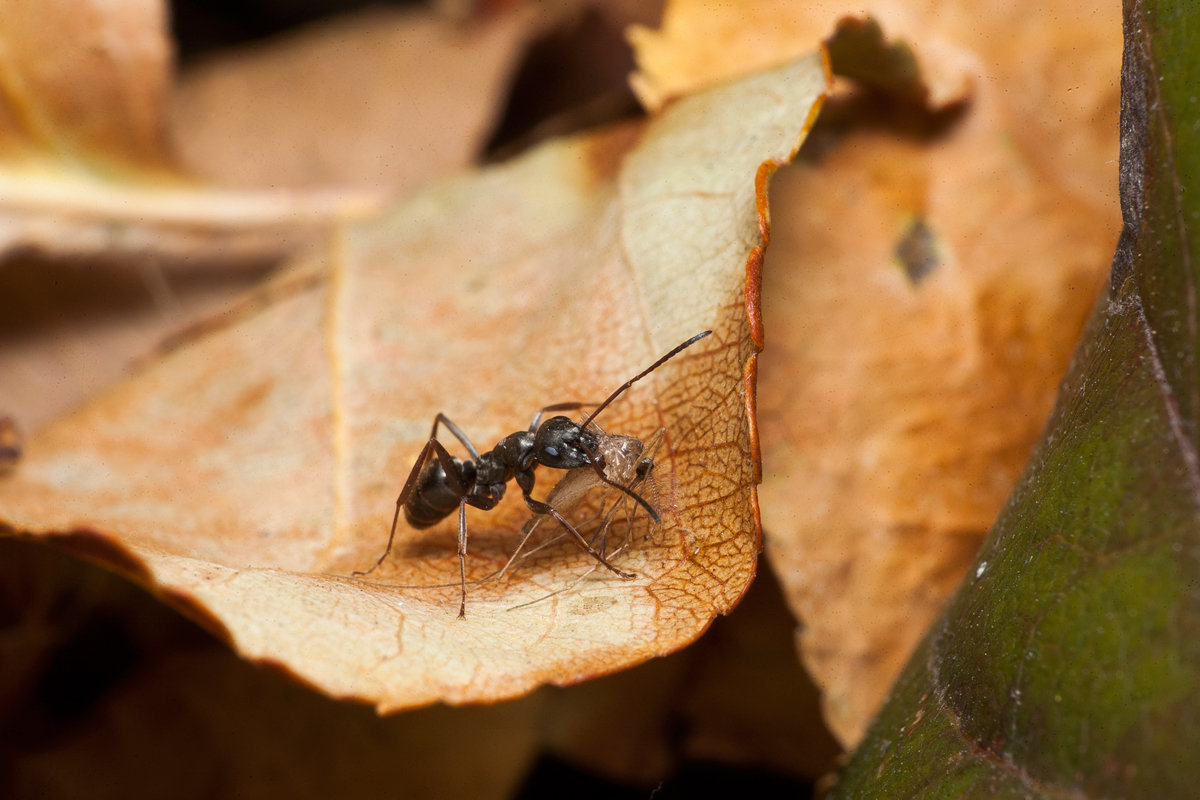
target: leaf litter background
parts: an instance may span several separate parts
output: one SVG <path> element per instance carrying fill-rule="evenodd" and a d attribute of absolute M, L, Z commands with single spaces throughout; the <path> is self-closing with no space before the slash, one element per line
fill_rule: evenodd
<path fill-rule="evenodd" d="M 1113 264 L 1112 280 L 1064 382 L 1045 437 L 991 534 L 972 573 L 923 642 L 834 795 L 906 797 L 1018 796 L 1189 797 L 1195 793 L 1197 726 L 1197 479 L 1196 262 L 1191 226 L 1198 216 L 1190 191 L 1198 176 L 1194 86 L 1197 75 L 1194 38 L 1200 16 L 1193 4 L 1133 1 L 1125 4 L 1120 186 L 1124 226 Z"/>
<path fill-rule="evenodd" d="M 824 289 L 812 283 L 825 271 L 816 267 L 839 260 L 830 256 L 840 252 L 841 259 L 854 263 L 878 263 L 882 277 L 903 275 L 892 256 L 896 241 L 922 240 L 909 232 L 932 230 L 937 245 L 936 267 L 929 280 L 908 280 L 890 285 L 885 279 L 878 306 L 865 306 L 873 314 L 901 303 L 913 303 L 912 296 L 924 293 L 927 286 L 939 287 L 938 280 L 952 285 L 940 287 L 937 301 L 922 297 L 928 309 L 956 305 L 961 316 L 935 314 L 928 339 L 942 344 L 954 359 L 954 343 L 971 342 L 973 337 L 959 335 L 965 326 L 969 330 L 988 329 L 977 320 L 983 319 L 1009 320 L 1008 309 L 1021 308 L 1037 299 L 1038 293 L 1013 280 L 1014 287 L 997 280 L 970 279 L 968 266 L 987 265 L 1000 247 L 998 262 L 1012 264 L 1015 257 L 1002 256 L 1014 250 L 1029 258 L 1023 242 L 1012 242 L 1010 235 L 977 250 L 959 253 L 971 240 L 965 233 L 946 236 L 942 229 L 953 229 L 950 213 L 944 221 L 928 211 L 923 204 L 937 206 L 930 198 L 947 198 L 944 202 L 958 212 L 971 206 L 941 187 L 939 180 L 955 177 L 961 162 L 947 161 L 943 167 L 930 154 L 938 153 L 945 144 L 958 144 L 969 160 L 979 152 L 979 142 L 997 142 L 1004 146 L 997 149 L 1010 154 L 1008 166 L 1016 184 L 1000 183 L 995 196 L 1011 200 L 1010 191 L 1049 187 L 1048 197 L 1033 205 L 1041 210 L 1058 209 L 1064 219 L 1078 218 L 1077 208 L 1104 209 L 1104 198 L 1112 196 L 1111 163 L 1109 177 L 1089 177 L 1082 165 L 1105 165 L 1090 148 L 1101 149 L 1113 141 L 1113 125 L 1105 119 L 1106 102 L 1115 100 L 1115 35 L 1106 41 L 1102 32 L 1112 34 L 1113 23 L 1106 29 L 1101 15 L 1094 8 L 1076 16 L 1096 22 L 1094 38 L 1083 37 L 1083 41 L 1093 41 L 1098 52 L 1104 52 L 1105 40 L 1114 69 L 1102 82 L 1095 65 L 1099 56 L 1090 57 L 1091 67 L 1074 66 L 1076 73 L 1070 75 L 1071 64 L 1080 64 L 1054 50 L 1054 39 L 1039 41 L 1030 31 L 1054 31 L 1054 25 L 1043 24 L 1061 10 L 1055 6 L 1007 26 L 1016 40 L 1025 43 L 1027 58 L 1018 66 L 1005 59 L 1006 41 L 989 62 L 985 47 L 965 34 L 962 26 L 938 29 L 945 19 L 956 19 L 955 13 L 935 18 L 921 17 L 920 10 L 911 6 L 881 7 L 876 14 L 884 21 L 885 35 L 898 31 L 914 43 L 921 76 L 931 88 L 924 112 L 913 114 L 908 104 L 883 103 L 884 109 L 891 107 L 891 113 L 879 113 L 879 97 L 847 97 L 842 108 L 826 108 L 826 117 L 832 123 L 825 129 L 825 137 L 811 142 L 805 168 L 782 175 L 774 193 L 775 243 L 765 276 L 769 340 L 773 347 L 786 345 L 789 339 L 803 338 L 829 328 L 832 343 L 809 349 L 822 357 L 812 366 L 800 361 L 802 371 L 776 370 L 786 379 L 773 390 L 769 378 L 763 375 L 759 396 L 764 400 L 762 413 L 764 437 L 770 428 L 770 392 L 777 392 L 774 415 L 781 420 L 808 424 L 811 406 L 801 414 L 787 409 L 786 403 L 815 375 L 820 386 L 821 366 L 828 371 L 832 365 L 850 360 L 853 369 L 882 370 L 898 357 L 862 357 L 856 354 L 864 341 L 863 333 L 845 330 L 840 336 L 838 326 L 823 321 L 790 335 L 786 326 L 793 321 L 805 322 L 815 312 L 821 298 L 831 298 L 835 305 L 864 293 L 861 282 L 845 277 L 850 288 L 837 295 L 835 283 Z M 633 679 L 622 684 L 623 675 L 571 690 L 561 696 L 566 702 L 548 702 L 544 692 L 518 704 L 509 704 L 513 709 L 507 725 L 517 725 L 516 717 L 552 733 L 543 736 L 558 751 L 576 760 L 635 781 L 652 780 L 661 774 L 670 753 L 655 732 L 660 731 L 664 717 L 688 720 L 683 752 L 746 762 L 774 764 L 789 771 L 812 775 L 825 765 L 813 753 L 812 734 L 795 730 L 796 721 L 780 719 L 780 711 L 797 707 L 782 702 L 788 698 L 788 689 L 777 688 L 760 704 L 757 696 L 743 692 L 731 703 L 728 686 L 764 685 L 763 673 L 751 671 L 746 665 L 747 660 L 764 666 L 778 662 L 780 669 L 795 669 L 788 666 L 777 648 L 770 647 L 758 632 L 772 630 L 775 642 L 787 627 L 786 621 L 756 627 L 748 620 L 739 627 L 715 629 L 699 648 L 689 651 L 686 667 L 678 659 L 657 661 L 633 672 L 639 685 L 635 702 L 614 702 L 614 697 L 629 697 Z M 803 652 L 807 663 L 826 690 L 826 712 L 834 730 L 844 742 L 850 744 L 942 597 L 948 592 L 970 556 L 971 545 L 932 545 L 913 536 L 918 546 L 906 551 L 879 533 L 880 526 L 857 524 L 865 533 L 856 533 L 854 522 L 834 518 L 822 532 L 828 547 L 840 551 L 832 554 L 831 567 L 820 566 L 830 557 L 829 552 L 814 551 L 807 559 L 796 555 L 818 571 L 827 569 L 832 574 L 850 575 L 842 582 L 815 580 L 788 567 L 788 548 L 794 546 L 789 530 L 805 531 L 806 524 L 796 525 L 788 519 L 797 513 L 780 503 L 764 507 L 770 554 L 786 581 L 801 588 L 793 589 L 792 607 L 808 624 L 806 630 L 829 628 L 858 631 L 860 621 L 878 613 L 881 606 L 874 594 L 896 582 L 897 569 L 863 569 L 860 573 L 854 567 L 864 551 L 886 564 L 889 557 L 897 564 L 905 563 L 904 553 L 934 551 L 942 558 L 926 557 L 883 605 L 897 610 L 897 616 L 905 617 L 906 603 L 913 609 L 895 632 L 881 628 L 873 634 L 868 629 L 860 641 L 852 638 L 840 647 L 828 637 L 817 650 L 809 645 Z M 1015 341 L 1024 345 L 1013 346 L 1014 337 L 978 337 L 974 356 L 957 356 L 968 366 L 956 368 L 960 383 L 972 386 L 970 365 L 975 362 L 976 374 L 989 374 L 988 364 L 1006 361 L 997 357 L 1008 351 L 1007 367 L 1018 378 L 997 379 L 1001 391 L 1007 384 L 1026 385 L 1024 390 L 1007 389 L 1017 400 L 1014 403 L 1028 403 L 1028 406 L 1014 406 L 1013 415 L 1029 419 L 1017 427 L 1007 439 L 998 433 L 988 434 L 983 422 L 970 428 L 970 434 L 999 440 L 991 446 L 1008 454 L 1009 466 L 989 468 L 1000 476 L 987 482 L 989 489 L 967 505 L 966 516 L 977 528 L 965 530 L 965 538 L 978 537 L 989 522 L 988 502 L 993 511 L 1001 502 L 1008 486 L 1003 481 L 1014 477 L 1042 418 L 1038 403 L 1045 409 L 1062 363 L 1065 363 L 1076 329 L 1070 319 L 1081 319 L 1092 297 L 1090 289 L 1097 277 L 1080 281 L 1076 272 L 1067 269 L 1065 276 L 1057 276 L 1056 268 L 1062 259 L 1047 253 L 1041 269 L 1028 269 L 1028 274 L 1064 288 L 1052 293 L 1048 303 L 1063 316 L 1062 329 L 1043 331 L 1041 339 L 1024 332 L 1024 326 L 1057 315 L 1034 308 L 1017 327 Z M 829 462 L 834 461 L 834 472 L 842 471 L 841 483 L 853 482 L 844 477 L 848 468 L 840 465 L 861 461 L 858 472 L 878 476 L 876 463 L 866 456 L 876 456 L 880 450 L 873 444 L 887 438 L 873 433 L 869 423 L 858 423 L 866 432 L 847 436 L 841 421 L 840 441 L 852 443 L 865 438 L 865 456 L 856 456 L 852 446 L 842 445 L 841 453 L 831 449 L 817 460 L 830 472 Z M 1067 264 L 1088 261 L 1087 252 L 1107 252 L 1112 236 L 1087 229 L 1057 233 L 1053 219 L 1045 228 L 1049 244 L 1056 244 L 1063 252 L 1077 251 L 1082 244 L 1085 253 L 1072 257 Z M 833 244 L 821 244 L 831 234 L 845 230 L 856 234 L 854 244 L 871 243 L 861 235 L 864 219 L 878 221 L 879 239 L 887 245 L 875 245 L 878 255 L 866 260 L 864 257 L 846 256 Z M 764 488 L 765 499 L 774 473 L 779 484 L 797 496 L 796 507 L 805 510 L 808 505 L 803 495 L 795 491 L 804 481 L 798 481 L 785 467 L 772 468 L 772 460 L 780 465 L 787 464 L 770 450 L 775 442 L 790 442 L 786 431 L 778 438 L 764 438 L 768 482 Z M 946 402 L 950 411 L 928 408 L 929 401 L 914 391 L 917 412 L 907 412 L 907 417 L 954 415 L 954 398 L 943 386 L 930 392 Z M 1034 125 L 1046 125 L 1038 98 L 1047 94 L 1060 112 L 1055 118 L 1070 137 L 1057 130 L 1051 138 L 1037 135 Z M 814 31 L 808 42 L 828 34 L 838 13 L 833 10 L 791 24 Z M 509 775 L 508 781 L 492 781 L 492 788 L 502 795 L 525 763 L 518 755 L 508 760 L 497 758 L 504 766 L 491 762 L 497 774 Z M 850 185 L 864 187 L 860 192 L 842 189 L 850 197 L 840 215 L 830 210 L 837 205 L 814 202 L 810 195 L 819 192 L 835 197 L 850 177 Z M 479 732 L 499 716 L 496 709 L 459 710 L 462 719 Z M 1028 54 L 1048 51 L 1046 61 L 1065 71 L 1061 81 L 1045 81 L 1043 70 L 1036 61 L 1027 65 Z M 775 264 L 786 264 L 787 247 L 781 252 L 778 244 L 794 234 L 800 242 L 800 265 L 776 267 Z M 990 184 L 986 181 L 961 180 L 959 189 L 974 201 L 994 196 L 982 190 Z M 409 719 L 412 725 L 431 725 L 429 719 L 446 712 L 435 709 L 404 715 L 395 721 Z M 879 191 L 880 214 L 865 213 L 861 203 L 867 189 Z M 934 518 L 964 516 L 961 511 L 936 511 L 939 502 L 954 506 L 955 501 L 935 497 L 927 503 Z M 281 291 L 285 294 L 301 290 L 285 279 L 250 302 L 251 305 Z M 770 282 L 782 278 L 804 282 L 802 290 L 782 295 Z M 728 622 L 749 618 L 754 610 L 765 606 L 751 597 Z M 980 88 L 990 86 L 1002 74 L 1005 88 L 1016 81 L 1024 92 L 987 91 Z M 764 28 L 733 28 L 733 39 L 762 37 Z M 840 688 L 830 676 L 847 665 L 858 669 Z M 1007 102 L 999 104 L 1004 113 L 982 113 L 985 123 L 978 123 L 974 113 L 981 105 L 985 112 L 1000 96 Z M 912 368 L 895 379 L 902 385 L 914 376 L 928 376 L 934 368 Z M 892 309 L 899 319 L 903 311 L 912 314 L 900 320 L 911 325 L 912 320 L 929 316 L 928 310 Z M 1088 265 L 1088 274 L 1099 277 L 1107 263 L 1107 255 Z M 343 773 L 339 778 L 347 787 L 371 780 L 370 773 L 352 779 Z M 904 430 L 913 423 L 888 423 L 883 413 L 877 425 Z M 786 51 L 759 46 L 754 50 L 778 55 L 777 62 L 786 59 Z M 902 354 L 907 357 L 928 348 L 928 343 L 915 343 Z M 852 320 L 869 320 L 870 313 L 853 311 L 841 316 Z M 905 418 L 905 392 L 897 392 L 898 416 Z M 696 37 L 686 47 L 695 49 L 697 42 L 721 41 L 719 36 Z M 1013 428 L 1012 418 L 1003 418 L 994 426 L 999 432 Z M 797 303 L 812 300 L 812 306 L 806 313 L 791 313 Z M 826 390 L 824 394 L 834 400 L 826 405 L 836 410 L 839 404 L 837 391 Z M 1103 213 L 1091 215 L 1100 217 L 1095 230 L 1115 231 L 1115 223 L 1107 226 L 1102 222 Z M 773 312 L 770 303 L 774 297 L 787 309 L 783 315 Z M 943 576 L 931 588 L 922 588 L 930 573 Z M 904 325 L 882 326 L 885 338 L 892 336 Z M 605 699 L 593 703 L 577 699 L 590 692 Z M 772 508 L 778 505 L 783 522 L 771 523 Z M 1053 148 L 1048 154 L 1045 142 L 1061 142 L 1066 153 Z M 787 19 L 779 9 L 766 11 L 774 20 Z M 832 505 L 825 496 L 813 513 L 828 509 Z M 687 675 L 683 690 L 666 688 L 680 685 L 672 680 Z M 932 217 L 933 224 L 914 225 L 912 220 Z M 941 466 L 934 478 L 958 471 Z M 851 544 L 861 537 L 865 544 L 857 552 Z M 621 732 L 619 736 L 604 726 L 605 719 Z M 814 429 L 827 427 L 819 424 L 820 414 L 814 415 Z M 929 356 L 931 365 L 941 363 L 936 353 Z M 887 510 L 876 510 L 872 516 L 877 521 Z M 771 685 L 798 683 L 795 677 Z M 503 420 L 511 420 L 512 412 L 505 407 Z M 910 444 L 910 455 L 925 451 Z M 1023 142 L 1014 152 L 1012 136 Z M 821 453 L 820 439 L 814 440 L 813 449 Z M 879 402 L 862 402 L 863 407 L 874 408 Z M 968 398 L 968 404 L 980 405 L 979 398 Z M 787 349 L 789 359 L 795 356 L 795 346 Z M 603 740 L 608 747 L 596 748 L 595 741 Z M 721 59 L 707 58 L 702 60 L 719 65 Z M 835 166 L 846 171 L 835 179 Z M 924 169 L 904 169 L 915 162 Z M 967 486 L 977 481 L 970 476 L 963 482 Z M 561 710 L 573 706 L 577 716 Z M 857 693 L 844 688 L 857 683 Z M 961 138 L 966 133 L 973 133 L 975 140 Z M 767 651 L 775 657 L 773 661 L 762 656 Z M 1072 39 L 1071 46 L 1079 48 L 1079 39 Z M 912 92 L 901 93 L 911 103 Z M 811 188 L 805 182 L 824 181 Z M 789 185 L 795 183 L 795 194 L 789 194 Z M 473 431 L 478 441 L 490 441 Z M 799 447 L 789 444 L 780 453 Z M 704 717 L 717 718 L 706 726 Z M 846 378 L 826 379 L 827 382 L 845 381 Z M 896 547 L 897 554 L 889 555 L 889 547 Z M 725 655 L 714 655 L 724 645 Z M 981 464 L 987 461 L 986 455 L 979 454 Z M 599 387 L 601 391 L 611 388 L 611 383 Z M 441 396 L 436 386 L 428 390 Z M 734 47 L 722 48 L 736 55 Z M 989 204 L 979 203 L 986 213 Z M 974 325 L 962 323 L 975 318 Z M 800 195 L 800 203 L 790 199 Z M 774 716 L 762 712 L 770 708 Z M 936 53 L 938 58 L 930 58 L 929 53 Z M 849 219 L 853 224 L 838 224 Z M 879 503 L 867 504 L 868 510 Z"/>

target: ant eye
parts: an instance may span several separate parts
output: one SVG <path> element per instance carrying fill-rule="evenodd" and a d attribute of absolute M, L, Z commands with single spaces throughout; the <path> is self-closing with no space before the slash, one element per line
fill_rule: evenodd
<path fill-rule="evenodd" d="M 557 448 L 552 446 L 546 446 L 544 449 L 545 454 L 552 458 L 556 458 L 559 456 L 559 452 Z"/>

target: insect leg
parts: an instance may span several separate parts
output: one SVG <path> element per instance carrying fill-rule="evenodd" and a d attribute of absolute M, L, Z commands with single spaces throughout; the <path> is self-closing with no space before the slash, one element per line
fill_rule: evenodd
<path fill-rule="evenodd" d="M 439 412 L 435 418 L 430 438 L 431 440 L 436 439 L 438 425 L 443 423 L 467 450 L 473 461 L 478 462 L 480 457 L 479 453 L 475 447 L 463 431 L 444 414 Z"/>
<path fill-rule="evenodd" d="M 461 495 L 465 495 L 465 489 L 462 485 L 450 454 L 436 438 L 429 438 L 413 466 L 397 498 L 395 511 L 386 548 L 374 565 L 365 571 L 355 570 L 351 575 L 362 576 L 370 574 L 386 560 L 392 549 L 399 517 L 402 509 L 412 493 L 431 453 L 435 455 L 441 464 L 447 480 L 453 490 Z M 437 418 L 443 418 L 440 413 Z M 437 423 L 435 419 L 435 433 Z"/>
<path fill-rule="evenodd" d="M 591 556 L 608 569 L 623 578 L 630 579 L 635 578 L 636 574 L 623 571 L 612 564 L 586 540 L 570 522 L 556 509 L 552 506 L 536 500 L 526 493 L 524 497 L 526 504 L 535 514 L 550 515 L 574 537 L 577 541 Z"/>
<path fill-rule="evenodd" d="M 457 619 L 465 619 L 466 584 L 465 569 L 467 538 L 467 531 L 465 509 L 467 504 L 465 496 L 459 507 L 459 521 L 458 554 L 460 565 L 460 607 Z"/>
<path fill-rule="evenodd" d="M 627 486 L 609 479 L 604 471 L 603 458 L 583 447 L 589 458 L 589 462 L 602 482 L 617 489 L 631 498 L 645 509 L 656 524 L 661 523 L 661 517 L 649 502 Z"/>

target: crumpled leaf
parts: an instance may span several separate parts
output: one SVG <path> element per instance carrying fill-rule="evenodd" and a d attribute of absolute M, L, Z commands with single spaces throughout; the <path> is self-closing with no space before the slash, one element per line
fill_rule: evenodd
<path fill-rule="evenodd" d="M 1200 652 L 1197 559 L 1200 549 L 1200 474 L 1197 457 L 1200 392 L 1194 319 L 1199 245 L 1188 224 L 1200 214 L 1190 188 L 1200 180 L 1199 144 L 1192 97 L 1197 80 L 1195 37 L 1200 11 L 1194 3 L 1132 1 L 1125 5 L 1121 173 L 1123 230 L 1115 256 L 1110 291 L 1098 307 L 1062 388 L 1047 432 L 966 581 L 916 655 L 835 792 L 835 797 L 1192 797 L 1198 778 Z"/>
<path fill-rule="evenodd" d="M 368 699 L 385 711 L 439 700 L 463 702 L 513 697 L 543 682 L 572 683 L 680 648 L 736 603 L 752 577 L 759 539 L 754 494 L 757 464 L 750 424 L 758 341 L 757 275 L 767 232 L 766 179 L 794 151 L 828 84 L 820 57 L 813 57 L 680 102 L 651 123 L 544 146 L 516 162 L 431 188 L 371 225 L 348 229 L 326 252 L 270 284 L 210 333 L 180 348 L 133 380 L 34 438 L 18 472 L 0 483 L 2 522 L 16 532 L 46 535 L 125 570 L 226 636 L 248 658 L 273 662 L 332 695 Z M 598 421 L 608 430 L 648 439 L 665 427 L 651 493 L 664 519 L 660 530 L 638 521 L 620 563 L 638 576 L 627 582 L 600 572 L 560 592 L 592 564 L 568 541 L 519 566 L 508 579 L 471 586 L 465 622 L 457 620 L 456 519 L 415 534 L 368 580 L 351 577 L 381 553 L 396 494 L 440 410 L 453 417 L 482 448 L 526 424 L 530 414 L 548 403 L 599 400 L 678 341 L 708 327 L 716 333 L 639 384 Z M 514 489 L 498 509 L 469 516 L 471 578 L 482 578 L 504 560 L 529 512 Z M 552 470 L 540 471 L 542 490 L 556 480 Z"/>
<path fill-rule="evenodd" d="M 825 720 L 844 747 L 855 746 L 918 642 L 958 582 L 1020 473 L 1053 402 L 1054 391 L 1101 283 L 1118 226 L 1114 193 L 1117 43 L 1116 20 L 1071 0 L 1030 12 L 1025 6 L 883 5 L 876 8 L 885 36 L 876 40 L 867 21 L 843 21 L 838 36 L 855 33 L 856 48 L 836 40 L 834 70 L 870 79 L 907 48 L 921 78 L 890 87 L 872 78 L 874 92 L 891 90 L 885 102 L 863 91 L 834 94 L 796 167 L 781 172 L 772 188 L 775 235 L 764 272 L 764 312 L 767 337 L 758 392 L 765 479 L 761 491 L 766 552 L 800 621 L 797 637 L 803 661 L 824 693 Z M 668 11 L 663 38 L 683 51 L 675 63 L 703 66 L 687 42 L 761 42 L 756 58 L 771 60 L 774 31 L 822 26 L 826 36 L 846 8 L 754 6 L 779 23 L 765 30 L 716 31 L 721 14 L 684 20 L 685 2 Z M 1068 39 L 1050 19 L 1073 19 Z M 688 76 L 682 72 L 662 75 L 663 86 Z"/>

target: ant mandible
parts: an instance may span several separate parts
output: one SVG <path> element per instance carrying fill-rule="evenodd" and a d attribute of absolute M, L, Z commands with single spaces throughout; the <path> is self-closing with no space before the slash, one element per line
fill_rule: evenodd
<path fill-rule="evenodd" d="M 357 576 L 371 574 L 391 553 L 401 509 L 409 525 L 417 530 L 430 527 L 457 510 L 459 514 L 458 555 L 460 566 L 460 619 L 465 618 L 466 583 L 465 570 L 467 533 L 465 508 L 469 505 L 486 511 L 495 507 L 503 497 L 509 480 L 515 479 L 527 506 L 535 514 L 552 516 L 599 563 L 622 578 L 634 578 L 634 574 L 620 570 L 599 553 L 557 509 L 532 497 L 537 465 L 566 470 L 591 465 L 601 482 L 611 485 L 645 508 L 655 524 L 662 521 L 659 514 L 642 496 L 605 476 L 603 456 L 599 454 L 601 434 L 588 428 L 596 417 L 627 389 L 679 353 L 712 333 L 709 329 L 686 340 L 619 387 L 579 423 L 560 415 L 541 421 L 546 412 L 575 410 L 587 405 L 576 401 L 544 407 L 535 414 L 528 429 L 504 436 L 490 451 L 480 454 L 463 431 L 440 411 L 435 417 L 431 434 L 412 468 L 396 500 L 396 509 L 385 551 L 370 569 L 352 573 Z M 444 425 L 470 453 L 470 459 L 454 458 L 437 438 L 439 425 Z"/>

